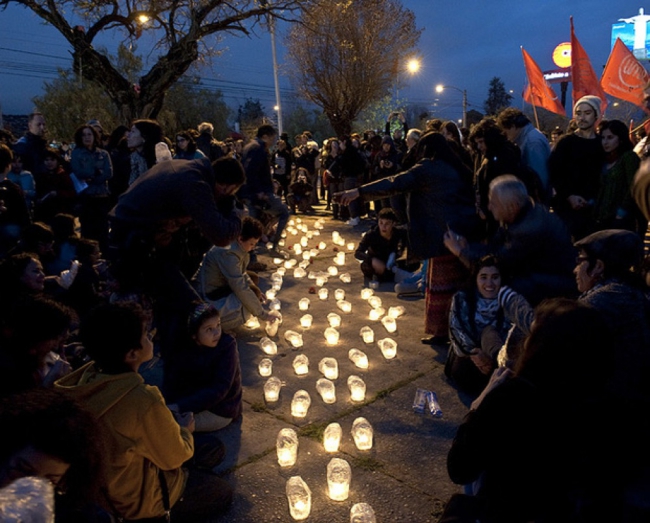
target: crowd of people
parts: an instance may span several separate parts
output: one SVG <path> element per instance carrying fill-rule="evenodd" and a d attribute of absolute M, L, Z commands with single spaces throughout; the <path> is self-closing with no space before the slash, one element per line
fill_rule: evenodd
<path fill-rule="evenodd" d="M 233 488 L 211 472 L 226 454 L 217 432 L 242 416 L 242 379 L 235 330 L 253 316 L 272 324 L 277 320 L 258 284 L 267 266 L 256 257 L 262 252 L 283 258 L 282 236 L 292 214 L 314 215 L 318 204 L 361 236 L 355 254 L 365 279 L 394 283 L 398 296 L 426 297 L 422 343 L 449 347 L 445 372 L 451 384 L 475 399 L 449 453 L 449 476 L 468 492 L 449 501 L 446 518 L 466 509 L 478 521 L 579 521 L 598 513 L 648 516 L 640 494 L 650 475 L 650 457 L 636 448 L 634 463 L 620 464 L 631 453 L 618 432 L 604 431 L 594 438 L 596 409 L 617 409 L 622 433 L 633 429 L 639 442 L 650 430 L 636 414 L 650 407 L 650 346 L 649 257 L 643 257 L 649 195 L 632 185 L 645 149 L 635 147 L 623 122 L 601 119 L 599 99 L 589 95 L 575 102 L 573 128 L 550 141 L 518 109 L 508 108 L 466 130 L 449 121 L 429 120 L 424 130 L 409 128 L 402 112 L 390 113 L 384 130 L 327 138 L 320 146 L 308 130 L 291 140 L 266 123 L 249 139 L 215 140 L 210 122 L 176 133 L 172 142 L 155 120 L 140 119 L 107 134 L 96 119 L 78 126 L 72 149 L 50 148 L 43 114 L 31 113 L 26 134 L 18 140 L 4 132 L 0 151 L 0 418 L 10 425 L 28 418 L 31 431 L 18 432 L 0 462 L 0 489 L 21 476 L 43 476 L 55 486 L 60 521 L 165 520 L 193 521 L 226 511 Z M 623 448 L 606 456 L 620 474 L 605 503 L 596 463 L 606 435 Z M 157 354 L 165 365 L 161 388 L 146 384 L 138 371 Z M 549 429 L 541 414 L 551 408 L 572 433 L 566 436 Z M 556 467 L 568 467 L 567 479 L 549 489 L 549 479 Z M 62 437 L 45 441 L 39 434 L 56 432 Z"/>

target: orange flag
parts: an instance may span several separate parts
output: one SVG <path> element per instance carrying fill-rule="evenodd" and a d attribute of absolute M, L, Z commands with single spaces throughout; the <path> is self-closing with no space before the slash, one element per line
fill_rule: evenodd
<path fill-rule="evenodd" d="M 542 71 L 533 59 L 522 47 L 522 53 L 526 72 L 528 80 L 528 85 L 523 95 L 524 100 L 532 105 L 544 108 L 552 112 L 565 116 L 566 112 L 556 94 L 544 78 Z"/>
<path fill-rule="evenodd" d="M 644 94 L 643 90 L 644 86 L 649 82 L 650 76 L 643 66 L 623 43 L 618 37 L 609 57 L 601 79 L 601 86 L 605 92 L 617 98 L 642 106 Z"/>
<path fill-rule="evenodd" d="M 572 97 L 574 105 L 581 97 L 588 95 L 593 95 L 601 98 L 601 114 L 603 114 L 607 106 L 607 101 L 605 93 L 602 88 L 591 65 L 589 58 L 584 49 L 576 38 L 573 23 L 573 17 L 570 18 L 571 30 L 572 82 L 573 86 Z"/>

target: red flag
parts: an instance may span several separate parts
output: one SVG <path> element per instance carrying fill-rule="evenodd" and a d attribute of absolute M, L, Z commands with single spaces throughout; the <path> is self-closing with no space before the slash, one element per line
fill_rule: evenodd
<path fill-rule="evenodd" d="M 609 57 L 601 79 L 601 86 L 605 92 L 617 98 L 642 106 L 644 94 L 643 89 L 648 82 L 650 76 L 643 66 L 623 43 L 618 37 Z"/>
<path fill-rule="evenodd" d="M 523 99 L 532 105 L 542 107 L 552 112 L 565 116 L 566 112 L 556 94 L 544 78 L 542 71 L 533 59 L 522 47 L 522 53 L 526 72 L 528 80 L 528 85 L 523 95 Z"/>
<path fill-rule="evenodd" d="M 571 28 L 572 82 L 573 86 L 572 97 L 574 105 L 581 97 L 588 95 L 593 95 L 601 98 L 601 114 L 603 114 L 607 106 L 606 96 L 601 86 L 591 65 L 589 58 L 584 49 L 576 38 L 573 23 L 573 17 L 570 18 Z"/>

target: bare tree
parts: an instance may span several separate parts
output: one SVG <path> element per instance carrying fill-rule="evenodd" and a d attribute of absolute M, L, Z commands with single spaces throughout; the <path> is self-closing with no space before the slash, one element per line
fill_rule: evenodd
<path fill-rule="evenodd" d="M 407 53 L 413 50 L 422 31 L 416 28 L 414 13 L 402 6 L 400 0 L 322 0 L 311 8 L 303 11 L 300 24 L 294 25 L 289 32 L 287 40 L 288 56 L 290 64 L 289 73 L 297 90 L 309 100 L 321 107 L 337 133 L 346 134 L 351 131 L 352 123 L 364 108 L 387 95 L 392 88 L 400 84 L 400 66 L 406 62 Z"/>
<path fill-rule="evenodd" d="M 283 20 L 293 20 L 302 8 L 310 8 L 311 0 L 276 0 L 272 3 L 262 0 L 56 0 L 0 0 L 0 7 L 13 3 L 26 7 L 57 29 L 71 45 L 75 72 L 103 87 L 110 98 L 119 108 L 125 123 L 135 117 L 156 117 L 162 106 L 166 92 L 188 69 L 194 62 L 211 54 L 215 50 L 207 41 L 207 37 L 225 32 L 249 34 L 252 26 L 270 16 Z M 160 55 L 148 71 L 134 84 L 119 72 L 104 54 L 93 47 L 93 42 L 100 33 L 119 30 L 127 40 L 136 40 L 144 32 L 153 32 L 158 39 L 155 46 Z"/>

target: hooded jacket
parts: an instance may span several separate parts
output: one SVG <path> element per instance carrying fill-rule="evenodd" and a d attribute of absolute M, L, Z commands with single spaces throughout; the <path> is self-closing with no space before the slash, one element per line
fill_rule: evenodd
<path fill-rule="evenodd" d="M 103 374 L 90 362 L 55 383 L 55 388 L 65 392 L 85 406 L 99 421 L 101 430 L 98 435 L 103 440 L 105 461 L 104 480 L 107 494 L 106 509 L 129 520 L 164 516 L 165 511 L 158 472 L 163 470 L 169 491 L 170 507 L 180 498 L 184 488 L 185 475 L 181 467 L 183 463 L 192 457 L 194 449 L 193 438 L 188 429 L 178 425 L 157 387 L 146 385 L 142 377 L 133 371 L 119 374 Z"/>

